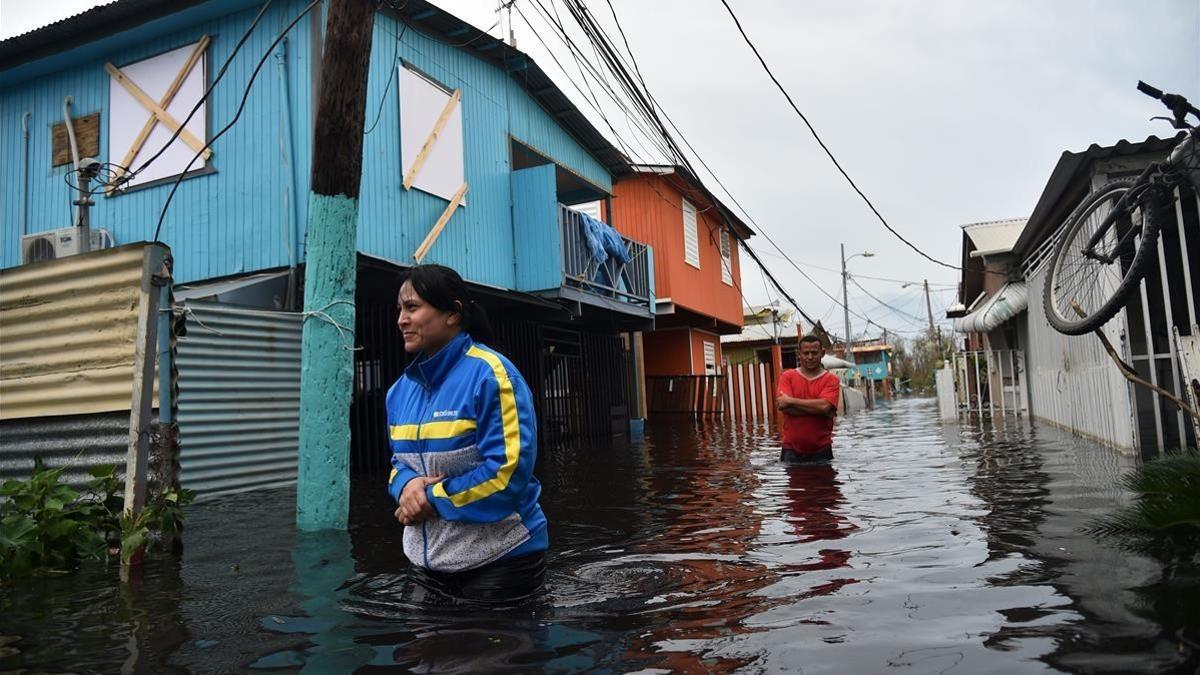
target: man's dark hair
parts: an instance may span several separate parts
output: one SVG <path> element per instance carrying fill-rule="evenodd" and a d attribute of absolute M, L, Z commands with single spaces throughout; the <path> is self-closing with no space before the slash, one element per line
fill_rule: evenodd
<path fill-rule="evenodd" d="M 823 346 L 822 342 L 820 338 L 814 334 L 805 334 L 799 341 L 801 347 L 804 343 L 811 342 L 816 343 L 823 351 Z"/>

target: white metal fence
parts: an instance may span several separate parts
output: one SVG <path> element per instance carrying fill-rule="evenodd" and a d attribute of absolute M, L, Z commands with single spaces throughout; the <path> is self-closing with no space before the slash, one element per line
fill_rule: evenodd
<path fill-rule="evenodd" d="M 954 354 L 950 366 L 953 377 L 953 405 L 959 414 L 985 414 L 993 416 L 1022 416 L 1028 414 L 1028 402 L 1026 393 L 1025 358 L 1022 350 L 991 350 L 961 351 Z"/>

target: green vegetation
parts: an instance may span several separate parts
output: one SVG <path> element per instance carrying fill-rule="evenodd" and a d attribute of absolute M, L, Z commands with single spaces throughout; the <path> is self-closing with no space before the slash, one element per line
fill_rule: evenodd
<path fill-rule="evenodd" d="M 1200 457 L 1193 455 L 1175 455 L 1147 462 L 1123 478 L 1123 485 L 1135 495 L 1132 503 L 1092 523 L 1087 530 L 1097 535 L 1118 539 L 1127 547 L 1184 561 L 1200 562 Z"/>
<path fill-rule="evenodd" d="M 29 479 L 6 481 L 0 490 L 0 548 L 0 581 L 34 574 L 63 573 L 71 571 L 83 560 L 107 560 L 119 553 L 123 563 L 129 563 L 145 546 L 161 549 L 181 532 L 184 507 L 193 496 L 190 491 L 169 489 L 151 498 L 139 514 L 132 516 L 123 514 L 123 483 L 114 466 L 96 467 L 83 493 L 59 482 L 65 468 L 47 469 L 39 458 Z"/>
<path fill-rule="evenodd" d="M 893 361 L 893 374 L 903 382 L 907 382 L 914 392 L 920 394 L 932 394 L 935 390 L 935 372 L 949 356 L 940 350 L 937 335 L 928 330 L 926 334 L 907 340 L 897 338 L 894 342 Z M 943 348 L 948 348 L 950 340 L 943 340 Z"/>

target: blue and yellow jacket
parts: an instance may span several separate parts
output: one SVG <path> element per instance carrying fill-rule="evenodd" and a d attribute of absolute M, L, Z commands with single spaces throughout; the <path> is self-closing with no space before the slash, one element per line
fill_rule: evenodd
<path fill-rule="evenodd" d="M 435 355 L 412 362 L 387 394 L 386 405 L 392 467 L 388 488 L 393 500 L 397 502 L 405 484 L 418 476 L 446 475 L 444 480 L 426 488 L 426 496 L 439 516 L 404 529 L 403 550 L 413 564 L 436 571 L 452 572 L 472 569 L 499 559 L 547 549 L 548 541 L 546 520 L 538 501 L 541 487 L 533 472 L 536 455 L 536 424 L 531 393 L 522 376 L 508 359 L 461 333 Z"/>

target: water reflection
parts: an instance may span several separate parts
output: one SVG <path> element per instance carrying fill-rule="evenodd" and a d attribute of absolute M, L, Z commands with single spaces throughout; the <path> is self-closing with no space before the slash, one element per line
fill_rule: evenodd
<path fill-rule="evenodd" d="M 904 401 L 845 419 L 837 427 L 835 460 L 829 465 L 789 466 L 778 462 L 778 444 L 770 427 L 712 421 L 656 421 L 643 444 L 547 449 L 538 464 L 552 539 L 545 595 L 519 605 L 483 611 L 433 595 L 410 578 L 390 504 L 379 482 L 355 486 L 350 533 L 307 535 L 292 529 L 292 491 L 269 491 L 195 505 L 189 517 L 183 560 L 150 562 L 136 582 L 121 587 L 112 568 L 89 566 L 78 574 L 0 589 L 0 669 L 183 672 L 256 670 L 466 672 L 680 671 L 931 672 L 1194 672 L 1200 663 L 1196 650 L 1200 571 L 1117 549 L 1080 531 L 1089 518 L 1124 500 L 1116 479 L 1135 461 L 1049 429 L 1022 425 L 940 425 L 932 401 Z"/>

